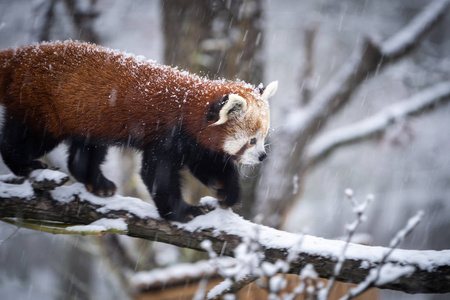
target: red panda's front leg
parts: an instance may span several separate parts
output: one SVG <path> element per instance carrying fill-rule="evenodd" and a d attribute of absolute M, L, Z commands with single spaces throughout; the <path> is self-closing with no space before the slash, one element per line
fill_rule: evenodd
<path fill-rule="evenodd" d="M 161 217 L 173 221 L 186 222 L 199 215 L 203 214 L 205 210 L 200 206 L 194 206 L 187 203 L 182 199 L 180 185 L 180 176 L 179 172 L 183 164 L 182 159 L 182 155 L 179 155 L 175 149 L 168 149 L 159 143 L 155 145 L 149 145 L 144 149 L 141 172 L 141 176 L 149 191 Z"/>
<path fill-rule="evenodd" d="M 202 155 L 197 154 L 194 158 L 189 161 L 189 168 L 192 174 L 205 185 L 213 188 L 217 191 L 217 195 L 221 205 L 225 207 L 231 207 L 239 202 L 240 192 L 240 188 L 239 175 L 235 164 L 231 158 L 223 154 L 207 151 L 200 151 L 195 152 L 204 154 Z"/>

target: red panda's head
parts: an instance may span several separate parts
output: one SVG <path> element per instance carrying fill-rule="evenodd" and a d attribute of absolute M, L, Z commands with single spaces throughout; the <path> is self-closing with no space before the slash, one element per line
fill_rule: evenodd
<path fill-rule="evenodd" d="M 215 122 L 207 126 L 211 129 L 218 128 L 222 132 L 221 145 L 222 150 L 241 163 L 250 165 L 259 163 L 265 159 L 267 155 L 264 146 L 264 141 L 269 129 L 270 121 L 270 117 L 268 100 L 276 91 L 279 82 L 272 82 L 265 88 L 261 86 L 256 89 L 238 89 L 222 96 L 222 98 L 215 101 L 211 107 L 216 115 Z"/>

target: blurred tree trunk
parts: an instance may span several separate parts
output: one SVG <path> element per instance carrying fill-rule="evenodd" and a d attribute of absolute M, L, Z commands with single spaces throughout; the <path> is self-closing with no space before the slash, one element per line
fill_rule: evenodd
<path fill-rule="evenodd" d="M 97 9 L 97 0 L 78 1 L 72 0 L 56 1 L 58 0 L 35 0 L 34 7 L 35 5 L 34 12 L 37 17 L 32 36 L 32 41 L 48 41 L 62 38 L 59 33 L 54 31 L 61 25 L 59 22 L 67 23 L 71 25 L 73 29 L 72 38 L 78 40 L 96 43 L 100 43 L 100 38 L 94 28 L 94 24 L 100 13 Z M 70 20 L 68 23 L 66 19 Z"/>
<path fill-rule="evenodd" d="M 229 79 L 237 78 L 257 85 L 263 80 L 262 41 L 262 0 L 234 1 L 198 0 L 193 1 L 177 0 L 162 0 L 163 15 L 163 27 L 165 42 L 164 59 L 166 64 L 174 65 L 192 72 L 214 78 L 223 77 Z M 245 216 L 249 216 L 255 196 L 254 192 L 258 175 L 253 178 L 243 180 L 243 189 L 241 213 Z M 189 188 L 189 194 L 186 200 L 197 201 L 202 196 L 206 194 L 207 190 L 190 177 L 186 184 Z"/>
<path fill-rule="evenodd" d="M 73 24 L 76 31 L 76 39 L 90 42 L 95 43 L 100 43 L 100 38 L 94 29 L 94 23 L 99 15 L 99 10 L 98 12 L 95 8 L 98 0 L 90 0 L 83 5 L 80 1 L 72 0 L 64 0 L 68 16 L 72 19 Z"/>

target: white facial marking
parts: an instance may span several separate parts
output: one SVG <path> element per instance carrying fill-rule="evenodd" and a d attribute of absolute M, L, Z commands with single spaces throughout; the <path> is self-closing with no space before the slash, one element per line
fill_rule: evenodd
<path fill-rule="evenodd" d="M 223 146 L 223 150 L 230 155 L 235 157 L 238 162 L 242 164 L 251 165 L 257 164 L 264 160 L 266 156 L 264 144 L 264 140 L 267 133 L 270 121 L 269 116 L 269 111 L 267 99 L 271 97 L 277 90 L 278 82 L 271 82 L 261 96 L 262 99 L 252 102 L 246 107 L 245 113 L 233 117 L 235 123 L 232 123 L 230 127 L 230 133 L 225 139 Z M 260 129 L 255 133 L 255 129 Z"/>
<path fill-rule="evenodd" d="M 238 151 L 248 143 L 249 139 L 249 138 L 245 132 L 241 131 L 236 134 L 236 135 L 232 137 L 228 137 L 225 141 L 224 146 L 224 150 L 228 153 L 232 155 L 236 155 Z"/>
<path fill-rule="evenodd" d="M 236 155 L 240 163 L 248 165 L 252 165 L 257 164 L 261 162 L 260 157 L 266 153 L 264 147 L 264 138 L 260 129 L 257 134 L 253 136 L 249 136 L 244 132 L 239 132 L 238 136 L 230 137 L 225 141 L 224 146 L 224 150 L 228 153 L 232 155 Z M 254 144 L 252 143 L 254 138 L 257 142 Z"/>
<path fill-rule="evenodd" d="M 261 163 L 260 156 L 266 153 L 264 147 L 264 138 L 261 131 L 258 131 L 257 135 L 253 136 L 254 137 L 249 137 L 249 143 L 250 143 L 252 139 L 256 139 L 256 144 L 252 145 L 249 144 L 249 146 L 241 157 L 241 163 L 251 165 Z"/>

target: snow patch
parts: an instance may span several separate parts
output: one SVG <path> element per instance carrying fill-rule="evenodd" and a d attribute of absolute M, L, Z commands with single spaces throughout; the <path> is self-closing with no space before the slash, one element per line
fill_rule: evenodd
<path fill-rule="evenodd" d="M 8 174 L 0 175 L 0 181 L 3 182 L 11 182 L 18 181 L 23 179 L 23 177 L 17 176 L 15 174 L 12 173 Z"/>
<path fill-rule="evenodd" d="M 210 299 L 215 297 L 223 293 L 223 291 L 229 290 L 232 287 L 233 283 L 231 279 L 227 278 L 222 282 L 215 286 L 209 291 L 207 295 L 207 299 Z"/>
<path fill-rule="evenodd" d="M 50 192 L 53 199 L 64 203 L 68 203 L 77 199 L 82 202 L 87 202 L 101 206 L 96 210 L 101 213 L 106 213 L 110 211 L 118 211 L 120 210 L 131 213 L 141 218 L 148 218 L 161 219 L 155 206 L 137 198 L 125 197 L 119 195 L 115 195 L 111 197 L 103 198 L 98 197 L 88 192 L 83 184 L 79 183 L 75 183 L 69 186 L 63 186 L 57 187 Z M 34 197 L 34 191 L 29 180 L 21 184 L 10 184 L 1 181 L 8 181 L 18 178 L 12 174 L 0 176 L 0 197 L 7 198 L 14 198 L 14 197 L 30 199 Z M 68 175 L 58 171 L 46 169 L 42 170 L 36 170 L 31 173 L 30 180 L 41 182 L 47 180 L 54 181 L 60 183 L 66 179 Z"/>
<path fill-rule="evenodd" d="M 369 269 L 370 267 L 370 263 L 367 261 L 363 261 L 360 266 L 360 268 L 365 269 Z"/>
<path fill-rule="evenodd" d="M 396 265 L 391 263 L 387 263 L 381 267 L 378 279 L 375 283 L 376 286 L 381 286 L 389 283 L 394 282 L 398 279 L 405 276 L 410 276 L 415 270 L 416 269 L 412 266 L 404 266 Z"/>
<path fill-rule="evenodd" d="M 29 175 L 30 180 L 37 182 L 42 182 L 47 180 L 49 181 L 53 181 L 57 184 L 62 184 L 68 177 L 68 175 L 62 172 L 56 170 L 46 169 L 39 169 L 31 172 L 30 177 Z"/>
<path fill-rule="evenodd" d="M 220 207 L 219 202 L 216 198 L 209 196 L 207 196 L 200 199 L 200 204 L 209 207 L 214 208 L 218 208 Z"/>
<path fill-rule="evenodd" d="M 30 199 L 34 197 L 34 191 L 30 183 L 31 182 L 25 181 L 24 183 L 20 184 L 10 184 L 0 181 L 0 197 L 5 198 L 15 198 L 13 197 L 21 198 Z"/>
<path fill-rule="evenodd" d="M 230 209 L 224 209 L 219 207 L 214 210 L 204 215 L 198 216 L 188 223 L 185 224 L 177 223 L 178 227 L 184 230 L 192 232 L 210 229 L 217 237 L 222 232 L 243 237 L 254 237 L 257 230 L 257 238 L 260 244 L 267 248 L 280 249 L 286 249 L 289 253 L 293 251 L 299 251 L 331 258 L 336 258 L 340 256 L 340 251 L 345 245 L 345 241 L 331 240 L 326 240 L 322 238 L 308 235 L 304 235 L 300 236 L 297 234 L 279 231 L 269 227 L 252 223 L 236 214 Z M 450 265 L 450 250 L 443 250 L 439 251 L 429 250 L 409 250 L 397 249 L 390 255 L 389 260 L 395 261 L 402 265 L 413 264 L 421 269 L 431 271 L 439 266 L 446 265 Z M 374 265 L 380 262 L 385 254 L 386 248 L 382 247 L 360 245 L 350 243 L 345 253 L 345 259 L 364 260 L 369 264 Z M 301 245 L 298 244 L 301 237 Z"/>
<path fill-rule="evenodd" d="M 154 269 L 150 271 L 143 271 L 135 273 L 130 279 L 131 286 L 137 289 L 148 288 L 154 285 L 159 285 L 188 278 L 198 278 L 211 276 L 217 273 L 217 267 L 212 265 L 210 261 L 201 261 L 194 263 L 184 263 L 161 269 Z M 233 258 L 221 258 L 215 261 L 219 267 L 228 267 L 236 263 Z"/>
<path fill-rule="evenodd" d="M 278 275 L 270 278 L 269 284 L 269 288 L 272 294 L 273 293 L 277 293 L 279 292 L 287 286 L 287 282 L 284 276 L 280 275 Z"/>
<path fill-rule="evenodd" d="M 87 202 L 101 206 L 96 210 L 100 213 L 107 213 L 110 211 L 118 211 L 122 210 L 133 214 L 141 218 L 149 218 L 160 219 L 160 217 L 155 206 L 137 198 L 125 197 L 119 195 L 115 195 L 111 197 L 101 198 L 89 193 L 81 183 L 75 183 L 69 186 L 61 186 L 50 192 L 52 196 L 55 200 L 66 203 L 75 200 L 76 197 L 82 202 Z"/>
<path fill-rule="evenodd" d="M 76 231 L 97 232 L 106 231 L 110 229 L 112 229 L 122 231 L 127 231 L 128 228 L 126 223 L 124 219 L 114 219 L 102 218 L 88 225 L 79 225 L 66 227 L 66 230 L 71 231 Z"/>

